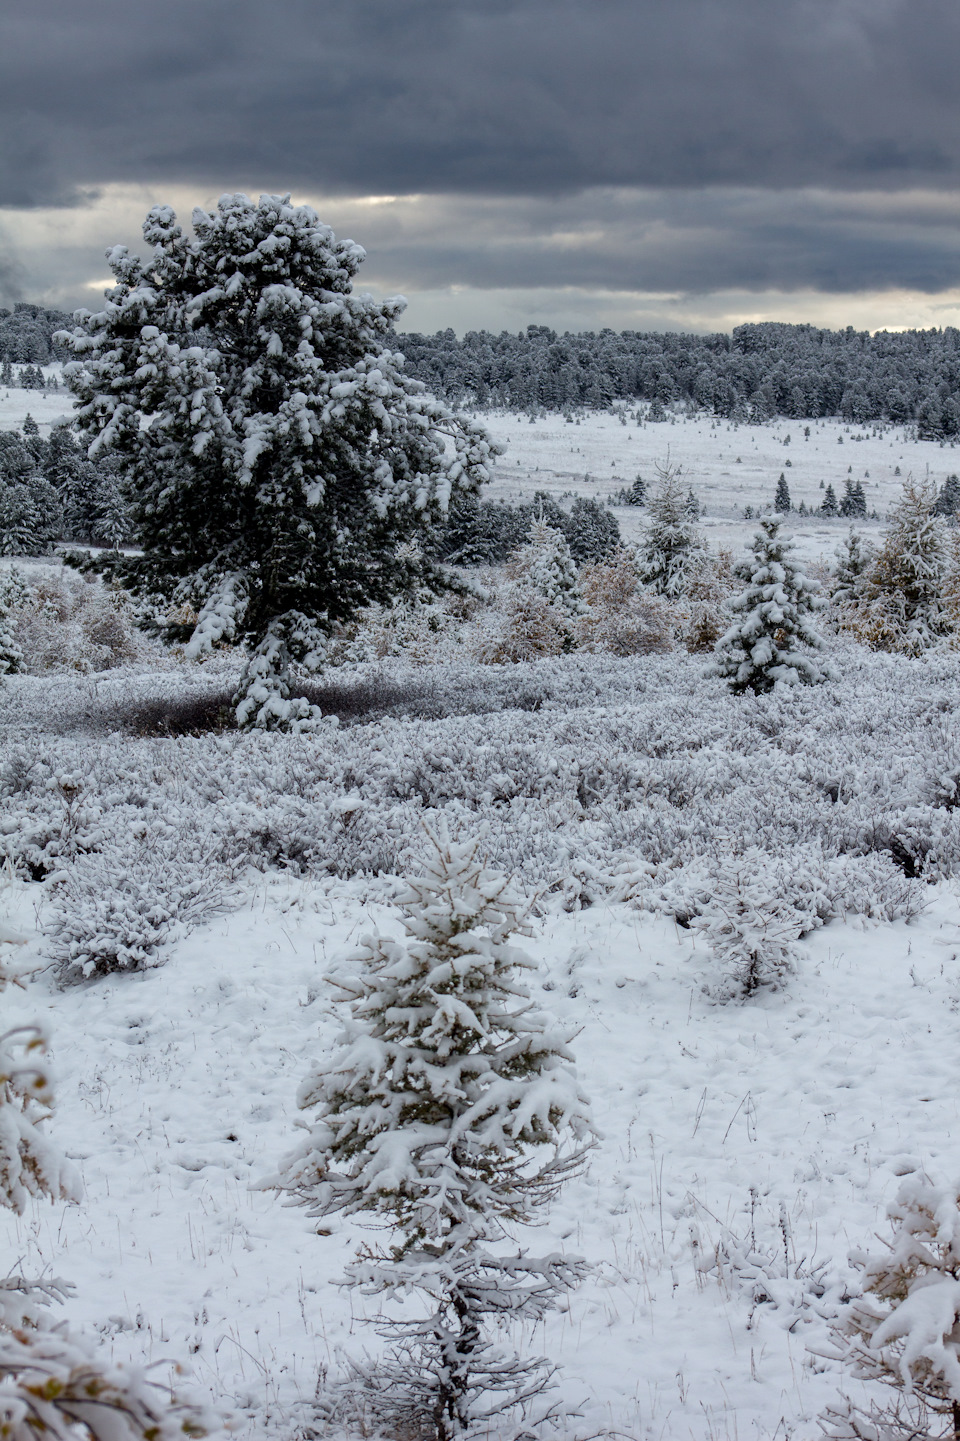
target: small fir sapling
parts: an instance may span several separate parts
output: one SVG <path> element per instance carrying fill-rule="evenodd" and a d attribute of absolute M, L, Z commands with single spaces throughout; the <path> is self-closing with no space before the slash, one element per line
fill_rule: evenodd
<path fill-rule="evenodd" d="M 769 858 L 754 846 L 738 859 L 720 866 L 712 884 L 710 899 L 702 914 L 691 921 L 691 927 L 701 933 L 710 946 L 720 969 L 720 977 L 709 985 L 710 992 L 720 1000 L 749 997 L 762 989 L 776 989 L 795 968 L 801 952 L 796 943 L 805 922 L 804 916 L 783 892 L 783 887 Z"/>
<path fill-rule="evenodd" d="M 774 508 L 778 513 L 787 514 L 791 511 L 791 501 L 789 489 L 784 472 L 781 472 L 779 477 L 774 500 Z"/>
<path fill-rule="evenodd" d="M 843 542 L 835 549 L 836 564 L 832 573 L 833 581 L 831 597 L 834 601 L 847 601 L 854 597 L 859 583 L 873 562 L 875 554 L 873 547 L 860 533 L 851 528 Z"/>
<path fill-rule="evenodd" d="M 638 551 L 638 566 L 641 579 L 658 593 L 673 598 L 685 592 L 690 571 L 701 562 L 705 547 L 696 516 L 691 514 L 683 488 L 680 469 L 668 464 L 657 465 L 658 487 L 647 499 L 648 524 Z"/>
<path fill-rule="evenodd" d="M 891 517 L 890 528 L 859 589 L 866 612 L 863 628 L 864 638 L 876 648 L 918 654 L 953 633 L 953 618 L 943 596 L 952 561 L 943 518 L 936 513 L 936 490 L 931 483 L 917 484 L 907 479 L 904 484 L 902 496 Z"/>
<path fill-rule="evenodd" d="M 927 1441 L 937 1437 L 960 1441 L 960 1183 L 939 1186 L 919 1168 L 905 1175 L 889 1214 L 895 1229 L 887 1251 L 862 1259 L 863 1293 L 848 1305 L 833 1330 L 834 1356 L 840 1356 L 858 1380 L 881 1382 L 891 1390 L 889 1402 L 856 1403 L 848 1398 L 827 1410 L 820 1423 L 827 1436 L 842 1441 Z"/>
<path fill-rule="evenodd" d="M 561 531 L 544 520 L 541 512 L 532 520 L 529 541 L 511 557 L 508 572 L 512 580 L 503 599 L 506 618 L 505 650 L 509 650 L 509 642 L 516 635 L 521 644 L 534 633 L 543 633 L 544 647 L 529 654 L 518 653 L 516 659 L 527 659 L 536 654 L 556 653 L 551 631 L 562 652 L 572 650 L 575 644 L 575 625 L 586 609 L 580 589 L 578 572 L 566 539 Z"/>
<path fill-rule="evenodd" d="M 401 898 L 407 939 L 370 936 L 350 959 L 358 969 L 349 980 L 341 967 L 335 981 L 351 1010 L 336 1053 L 315 1067 L 299 1090 L 299 1106 L 311 1114 L 305 1138 L 267 1183 L 320 1218 L 339 1213 L 390 1229 L 391 1241 L 381 1249 L 365 1247 L 348 1270 L 346 1283 L 374 1296 L 416 1291 L 424 1301 L 421 1319 L 380 1323 L 398 1342 L 383 1362 L 355 1369 L 351 1385 L 374 1424 L 408 1427 L 442 1441 L 514 1408 L 523 1411 L 548 1388 L 554 1369 L 544 1358 L 522 1358 L 491 1338 L 499 1321 L 536 1321 L 580 1278 L 584 1263 L 560 1255 L 530 1256 L 516 1237 L 579 1168 L 592 1133 L 586 1103 L 573 1071 L 569 1032 L 555 1029 L 533 1005 L 520 977 L 536 965 L 510 942 L 513 934 L 529 934 L 523 906 L 506 878 L 483 867 L 477 840 L 457 844 L 438 834 L 424 871 Z"/>
<path fill-rule="evenodd" d="M 16 673 L 22 670 L 24 657 L 22 648 L 18 644 L 11 624 L 8 610 L 0 596 L 0 675 Z"/>
<path fill-rule="evenodd" d="M 824 642 L 807 617 L 823 606 L 818 583 L 806 577 L 791 556 L 793 541 L 780 533 L 779 519 L 762 519 L 750 549 L 754 553 L 735 568 L 737 576 L 748 583 L 746 590 L 728 603 L 738 619 L 716 643 L 714 658 L 707 669 L 707 674 L 727 678 L 735 694 L 750 690 L 760 694 L 771 690 L 777 685 L 815 684 L 833 677 L 830 665 L 800 649 L 823 650 Z"/>

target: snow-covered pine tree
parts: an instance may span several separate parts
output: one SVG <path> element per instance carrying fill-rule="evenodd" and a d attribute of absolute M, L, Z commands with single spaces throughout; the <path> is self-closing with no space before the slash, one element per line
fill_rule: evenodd
<path fill-rule="evenodd" d="M 2 594 L 0 597 L 0 675 L 16 673 L 22 670 L 24 657 L 22 649 L 18 643 L 11 622 L 8 608 L 4 603 Z"/>
<path fill-rule="evenodd" d="M 617 496 L 617 503 L 625 505 L 641 507 L 645 504 L 647 486 L 641 475 L 638 474 L 630 486 L 620 491 Z"/>
<path fill-rule="evenodd" d="M 845 492 L 839 504 L 839 516 L 846 518 L 862 518 L 866 516 L 866 501 L 863 487 L 860 481 L 855 482 L 848 476 L 845 483 Z"/>
<path fill-rule="evenodd" d="M 834 489 L 832 484 L 828 484 L 825 489 L 824 496 L 819 509 L 821 514 L 828 517 L 833 517 L 839 515 L 839 507 Z"/>
<path fill-rule="evenodd" d="M 189 640 L 188 653 L 196 655 L 220 638 L 245 643 L 250 658 L 235 699 L 240 724 L 272 728 L 313 722 L 311 708 L 290 698 L 291 666 L 318 667 L 330 627 L 425 580 L 441 581 L 438 571 L 402 543 L 427 535 L 444 514 L 452 490 L 475 490 L 487 477 L 492 446 L 480 425 L 452 412 L 403 371 L 403 356 L 391 349 L 392 326 L 404 303 L 354 293 L 352 282 L 365 253 L 351 241 L 339 241 L 310 208 L 283 197 L 223 195 L 215 212 L 193 211 L 193 238 L 184 234 L 170 206 L 153 208 L 143 228 L 154 255 L 145 263 L 117 246 L 107 256 L 117 282 L 100 314 L 78 311 L 76 330 L 56 337 L 76 358 L 64 368 L 92 459 L 107 447 L 121 458 L 142 553 L 111 561 L 123 582 L 139 593 L 164 598 L 170 609 L 167 639 Z M 191 609 L 197 620 L 190 633 L 180 621 Z"/>
<path fill-rule="evenodd" d="M 194 1406 L 183 1404 L 146 1379 L 142 1370 L 100 1359 L 96 1346 L 51 1321 L 49 1306 L 63 1300 L 73 1288 L 59 1279 L 32 1280 L 9 1270 L 0 1282 L 0 1435 L 8 1441 L 168 1441 L 207 1436 L 220 1429 L 215 1418 Z M 43 1131 L 53 1104 L 53 1089 L 46 1054 L 47 1039 L 42 1027 L 28 1023 L 0 1034 L 0 1205 L 21 1215 L 32 1198 L 79 1201 L 80 1183 L 73 1168 Z M 0 991 L 10 982 L 11 972 L 0 962 Z"/>
<path fill-rule="evenodd" d="M 585 608 L 580 591 L 578 571 L 566 539 L 562 531 L 546 522 L 541 512 L 536 513 L 531 523 L 529 541 L 510 558 L 508 570 L 513 588 L 517 591 L 530 592 L 544 599 L 554 614 L 555 622 L 563 638 L 563 649 L 570 650 L 574 647 L 575 625 Z"/>
<path fill-rule="evenodd" d="M 616 550 L 620 542 L 620 528 L 615 517 L 595 499 L 587 497 L 579 497 L 574 500 L 565 532 L 572 558 L 577 566 L 599 563 Z"/>
<path fill-rule="evenodd" d="M 847 601 L 852 599 L 862 578 L 867 572 L 874 560 L 875 554 L 873 547 L 862 535 L 851 527 L 842 544 L 835 549 L 836 564 L 833 569 L 833 581 L 831 593 L 833 601 Z"/>
<path fill-rule="evenodd" d="M 673 598 L 685 591 L 689 570 L 701 561 L 705 547 L 696 518 L 689 513 L 679 467 L 671 467 L 669 463 L 656 466 L 658 481 L 657 489 L 647 497 L 648 524 L 638 551 L 638 563 L 641 579 L 660 594 Z"/>
<path fill-rule="evenodd" d="M 774 509 L 781 514 L 788 514 L 792 509 L 789 489 L 784 472 L 781 472 L 777 484 L 774 501 Z"/>
<path fill-rule="evenodd" d="M 276 1188 L 320 1218 L 338 1213 L 391 1228 L 390 1244 L 377 1252 L 365 1247 L 348 1271 L 347 1282 L 377 1296 L 416 1290 L 426 1302 L 421 1320 L 381 1323 L 400 1340 L 386 1360 L 354 1374 L 370 1422 L 445 1441 L 477 1421 L 525 1405 L 544 1390 L 554 1369 L 543 1358 L 524 1359 L 493 1343 L 488 1334 L 492 1321 L 537 1319 L 581 1276 L 584 1263 L 557 1255 L 530 1257 L 515 1237 L 579 1167 L 592 1130 L 569 1052 L 570 1032 L 555 1030 L 534 1007 L 520 976 L 536 966 L 509 938 L 528 933 L 522 904 L 506 878 L 483 867 L 477 841 L 456 844 L 439 834 L 423 873 L 401 898 L 407 940 L 366 937 L 333 981 L 351 1006 L 338 1051 L 318 1064 L 299 1089 L 298 1104 L 313 1114 L 305 1138 L 265 1187 Z"/>
<path fill-rule="evenodd" d="M 894 1224 L 893 1240 L 886 1251 L 862 1259 L 863 1294 L 848 1305 L 833 1333 L 840 1354 L 857 1379 L 884 1382 L 891 1390 L 891 1402 L 860 1404 L 847 1400 L 829 1409 L 820 1423 L 828 1436 L 844 1441 L 923 1441 L 937 1437 L 960 1441 L 960 1183 L 937 1185 L 920 1169 L 907 1174 L 888 1213 Z"/>
<path fill-rule="evenodd" d="M 780 533 L 780 519 L 764 518 L 750 548 L 753 554 L 735 567 L 737 576 L 748 583 L 745 591 L 728 603 L 738 618 L 716 643 L 714 657 L 705 673 L 727 679 L 736 694 L 749 690 L 763 694 L 777 685 L 816 684 L 833 676 L 829 665 L 802 650 L 822 651 L 824 642 L 807 617 L 823 606 L 818 583 L 807 578 L 791 556 L 793 541 Z"/>
<path fill-rule="evenodd" d="M 954 521 L 960 512 L 960 477 L 956 474 L 949 474 L 938 492 L 933 513 Z"/>
<path fill-rule="evenodd" d="M 862 628 L 865 637 L 875 648 L 918 654 L 951 634 L 954 621 L 943 594 L 951 564 L 944 520 L 934 513 L 937 492 L 931 483 L 916 484 L 908 478 L 904 483 L 902 497 L 892 515 L 886 538 L 859 588 L 865 614 Z"/>

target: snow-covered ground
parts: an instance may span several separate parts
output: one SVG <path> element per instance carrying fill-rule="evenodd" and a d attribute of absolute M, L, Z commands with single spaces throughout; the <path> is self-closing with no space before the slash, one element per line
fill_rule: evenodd
<path fill-rule="evenodd" d="M 815 1437 L 814 1415 L 837 1393 L 839 1375 L 812 1367 L 806 1343 L 823 1337 L 815 1312 L 796 1324 L 801 1282 L 782 1282 L 782 1305 L 751 1305 L 752 1282 L 727 1272 L 704 1274 L 699 1265 L 729 1231 L 781 1258 L 780 1207 L 787 1208 L 791 1274 L 825 1264 L 829 1294 L 848 1278 L 847 1249 L 871 1245 L 906 1152 L 948 1177 L 958 1170 L 956 1056 L 960 1000 L 960 909 L 953 889 L 939 887 L 922 920 L 910 926 L 830 925 L 810 940 L 808 960 L 785 992 L 724 1009 L 708 1004 L 698 988 L 709 958 L 674 924 L 619 903 L 548 917 L 528 949 L 540 959 L 543 997 L 555 1014 L 581 1028 L 575 1050 L 603 1137 L 586 1178 L 569 1186 L 537 1248 L 565 1247 L 588 1258 L 597 1269 L 561 1314 L 525 1342 L 562 1363 L 568 1401 L 583 1405 L 585 1433 L 607 1426 L 634 1438 Z M 309 1060 L 328 1048 L 334 1029 L 321 975 L 340 949 L 374 924 L 399 931 L 388 906 L 361 903 L 346 885 L 317 885 L 275 876 L 251 888 L 243 908 L 183 941 L 164 968 L 57 994 L 43 978 L 5 1006 L 8 1022 L 42 1014 L 54 1029 L 60 1095 L 55 1129 L 83 1170 L 87 1200 L 78 1208 L 36 1206 L 20 1223 L 10 1220 L 11 1255 L 70 1278 L 79 1288 L 69 1314 L 99 1330 L 117 1356 L 190 1359 L 198 1381 L 248 1416 L 251 1437 L 270 1420 L 283 1435 L 341 1349 L 358 1353 L 379 1343 L 358 1324 L 361 1303 L 335 1285 L 363 1232 L 342 1222 L 321 1236 L 303 1214 L 248 1186 L 271 1169 L 292 1138 L 294 1092 Z M 11 898 L 22 922 L 31 919 L 28 893 Z"/>
<path fill-rule="evenodd" d="M 178 687 L 177 674 L 8 680 L 2 692 L 3 834 L 14 842 L 52 808 L 68 828 L 79 786 L 81 851 L 135 855 L 182 833 L 212 875 L 220 863 L 203 838 L 250 837 L 249 865 L 234 855 L 229 909 L 162 949 L 163 966 L 58 990 L 49 962 L 54 928 L 51 886 L 8 864 L 0 918 L 31 936 L 23 952 L 38 969 L 23 991 L 4 992 L 6 1024 L 42 1017 L 52 1029 L 60 1100 L 52 1128 L 82 1169 L 87 1199 L 78 1207 L 34 1205 L 20 1221 L 8 1216 L 9 1266 L 61 1275 L 78 1287 L 66 1310 L 118 1357 L 186 1363 L 217 1404 L 234 1410 L 240 1437 L 310 1435 L 313 1395 L 349 1356 L 381 1346 L 358 1296 L 336 1284 L 365 1232 L 353 1223 L 317 1224 L 251 1184 L 271 1171 L 295 1138 L 295 1090 L 311 1059 L 329 1050 L 337 1023 L 325 975 L 341 952 L 372 926 L 401 933 L 390 876 L 370 877 L 380 855 L 402 870 L 422 810 L 449 812 L 461 830 L 474 824 L 540 895 L 532 940 L 540 1000 L 577 1031 L 576 1057 L 602 1136 L 585 1177 L 569 1184 L 531 1248 L 567 1248 L 594 1266 L 568 1307 L 520 1340 L 558 1361 L 578 1437 L 610 1432 L 642 1441 L 813 1441 L 817 1415 L 847 1382 L 835 1364 L 815 1356 L 842 1296 L 858 1279 L 847 1253 L 874 1245 L 902 1170 L 921 1161 L 937 1179 L 960 1175 L 956 1058 L 960 1018 L 960 924 L 955 665 L 868 655 L 847 643 L 837 685 L 786 700 L 735 700 L 690 657 L 576 658 L 447 682 L 442 666 L 410 683 L 448 720 L 384 718 L 294 745 L 280 738 L 138 738 L 123 732 L 124 707 L 138 694 Z M 840 495 L 849 472 L 882 518 L 908 474 L 940 482 L 960 464 L 951 449 L 834 422 L 733 426 L 704 417 L 640 426 L 609 416 L 486 419 L 501 443 L 493 496 L 608 494 L 670 459 L 701 499 L 710 543 L 740 549 L 753 530 L 742 509 L 768 505 L 782 469 L 796 504 L 818 505 L 821 478 Z M 804 937 L 802 960 L 782 989 L 721 1005 L 708 992 L 718 965 L 703 937 L 662 901 L 664 888 L 755 843 L 796 875 L 817 855 L 878 856 L 903 889 L 887 921 L 842 894 L 826 924 Z M 0 395 L 0 428 L 19 425 L 28 410 L 43 428 L 70 412 L 67 394 L 11 391 Z M 831 554 L 848 522 L 793 518 L 805 554 Z M 900 837 L 926 858 L 928 881 L 905 878 L 889 858 Z M 643 510 L 617 509 L 626 539 L 637 539 Z M 220 684 L 210 667 L 193 686 Z"/>
<path fill-rule="evenodd" d="M 949 474 L 960 471 L 960 457 L 952 446 L 914 440 L 903 427 L 850 425 L 838 419 L 815 421 L 776 420 L 760 426 L 739 425 L 704 415 L 638 425 L 628 409 L 626 425 L 614 414 L 588 413 L 572 424 L 552 413 L 531 423 L 529 417 L 497 412 L 482 417 L 493 437 L 507 448 L 498 463 L 490 496 L 507 500 L 526 498 L 538 487 L 554 494 L 590 495 L 603 501 L 639 476 L 655 484 L 657 463 L 677 465 L 705 509 L 704 526 L 711 545 L 740 551 L 756 527 L 742 518 L 745 508 L 771 507 L 780 473 L 785 474 L 794 507 L 818 508 L 824 496 L 819 483 L 832 484 L 839 501 L 848 478 L 863 484 L 869 510 L 883 519 L 898 496 L 904 477 L 930 478 L 939 485 Z M 831 555 L 850 522 L 793 515 L 789 522 L 803 556 Z M 619 507 L 615 512 L 625 539 L 636 541 L 643 523 L 643 509 Z M 861 529 L 880 530 L 881 522 L 860 522 Z"/>
<path fill-rule="evenodd" d="M 73 411 L 73 397 L 63 385 L 60 366 L 47 366 L 43 368 L 45 379 L 55 378 L 60 386 L 55 390 L 23 389 L 15 386 L 7 387 L 0 386 L 0 430 L 10 430 L 19 428 L 28 414 L 36 421 L 42 435 L 47 436 L 51 426 L 70 419 Z"/>
<path fill-rule="evenodd" d="M 318 1385 L 342 1360 L 383 1344 L 362 1320 L 366 1303 L 336 1283 L 365 1233 L 355 1222 L 317 1223 L 250 1184 L 271 1171 L 295 1138 L 295 1091 L 311 1060 L 328 1052 L 337 1024 L 325 977 L 341 952 L 374 926 L 401 934 L 391 879 L 324 873 L 359 826 L 358 852 L 432 809 L 481 830 L 498 855 L 518 848 L 544 868 L 555 853 L 557 890 L 542 892 L 527 948 L 540 963 L 535 985 L 541 1003 L 578 1032 L 574 1050 L 601 1136 L 586 1176 L 569 1184 L 530 1248 L 567 1248 L 595 1267 L 567 1308 L 519 1339 L 561 1363 L 563 1395 L 582 1415 L 570 1435 L 614 1434 L 651 1441 L 813 1441 L 817 1415 L 844 1383 L 837 1366 L 812 1356 L 854 1272 L 847 1252 L 873 1246 L 904 1166 L 919 1160 L 938 1178 L 960 1174 L 956 1065 L 960 1010 L 960 906 L 956 886 L 957 820 L 948 803 L 957 684 L 952 665 L 872 657 L 848 647 L 845 683 L 797 697 L 738 700 L 702 676 L 698 657 L 567 660 L 506 669 L 504 685 L 538 694 L 528 709 L 434 721 L 378 720 L 311 739 L 125 737 L 110 709 L 151 678 L 16 679 L 4 687 L 6 830 L 120 856 L 180 832 L 216 870 L 216 837 L 256 836 L 256 869 L 240 866 L 236 904 L 164 950 L 164 966 L 57 990 L 49 968 L 4 997 L 6 1024 L 41 1016 L 52 1029 L 60 1101 L 52 1128 L 82 1169 L 87 1197 L 80 1207 L 37 1205 L 8 1225 L 10 1264 L 64 1276 L 78 1287 L 66 1310 L 118 1357 L 186 1362 L 217 1403 L 234 1408 L 241 1437 L 297 1436 Z M 653 906 L 643 862 L 662 862 L 654 890 L 756 841 L 795 875 L 823 848 L 879 846 L 885 817 L 905 836 L 931 836 L 934 883 L 906 879 L 886 857 L 903 915 L 893 922 L 839 914 L 806 937 L 797 971 L 779 990 L 720 1005 L 703 990 L 718 966 L 702 936 Z M 50 955 L 51 889 L 20 874 L 0 894 L 0 917 L 31 935 L 26 958 L 41 966 Z M 766 1257 L 762 1285 L 743 1251 Z"/>

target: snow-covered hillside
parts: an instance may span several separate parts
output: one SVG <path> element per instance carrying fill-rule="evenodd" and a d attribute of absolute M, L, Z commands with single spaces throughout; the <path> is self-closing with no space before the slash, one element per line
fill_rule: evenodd
<path fill-rule="evenodd" d="M 65 1309 L 119 1357 L 188 1363 L 201 1390 L 236 1412 L 239 1436 L 311 1436 L 319 1427 L 313 1397 L 349 1356 L 383 1346 L 361 1317 L 367 1302 L 336 1284 L 365 1233 L 354 1222 L 316 1222 L 250 1185 L 271 1171 L 295 1138 L 295 1091 L 311 1060 L 328 1053 L 338 1021 L 326 977 L 345 948 L 374 927 L 399 935 L 396 875 L 412 873 L 425 847 L 421 818 L 444 816 L 458 835 L 480 834 L 494 862 L 515 872 L 532 898 L 538 1000 L 578 1033 L 574 1049 L 601 1137 L 585 1177 L 568 1184 L 534 1246 L 583 1255 L 595 1269 L 563 1310 L 516 1340 L 562 1364 L 562 1395 L 581 1415 L 568 1434 L 712 1440 L 818 1436 L 816 1417 L 847 1383 L 837 1364 L 818 1357 L 830 1317 L 858 1282 L 847 1253 L 873 1245 L 902 1170 L 918 1161 L 948 1180 L 960 1171 L 953 1062 L 960 1019 L 960 813 L 954 808 L 960 764 L 951 719 L 960 696 L 953 661 L 873 657 L 849 645 L 841 683 L 786 697 L 735 698 L 691 656 L 571 657 L 534 666 L 364 672 L 394 712 L 311 737 L 142 735 L 149 696 L 228 682 L 211 670 L 7 680 L 2 687 L 4 834 L 10 859 L 0 918 L 30 935 L 25 960 L 41 968 L 22 991 L 4 993 L 6 1024 L 40 1016 L 52 1030 L 60 1101 L 52 1127 L 82 1170 L 87 1197 L 79 1208 L 37 1204 L 8 1224 L 10 1262 L 64 1276 L 78 1287 Z M 723 1002 L 729 958 L 709 927 L 734 894 L 760 881 L 760 911 L 803 932 L 783 987 Z M 148 969 L 57 988 L 52 956 L 70 971 L 115 928 L 118 895 L 140 924 Z M 184 883 L 208 883 L 206 920 L 190 922 Z"/>

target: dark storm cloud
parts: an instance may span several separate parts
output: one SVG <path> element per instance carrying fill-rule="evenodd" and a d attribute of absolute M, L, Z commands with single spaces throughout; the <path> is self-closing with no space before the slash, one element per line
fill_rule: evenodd
<path fill-rule="evenodd" d="M 960 198 L 936 192 L 913 192 L 899 196 L 818 191 L 745 191 L 713 188 L 705 191 L 590 190 L 570 197 L 451 197 L 358 210 L 341 217 L 368 249 L 367 271 L 388 288 L 455 286 L 494 288 L 506 283 L 519 287 L 590 287 L 626 291 L 704 293 L 717 290 L 812 289 L 836 294 L 896 288 L 934 293 L 960 284 Z"/>
<path fill-rule="evenodd" d="M 0 59 L 0 204 L 59 203 L 76 187 L 116 181 L 182 181 L 369 192 L 568 193 L 590 185 L 901 186 L 908 183 L 951 185 L 960 180 L 960 143 L 956 75 L 960 51 L 960 9 L 955 0 L 268 0 L 37 0 L 6 24 Z"/>

